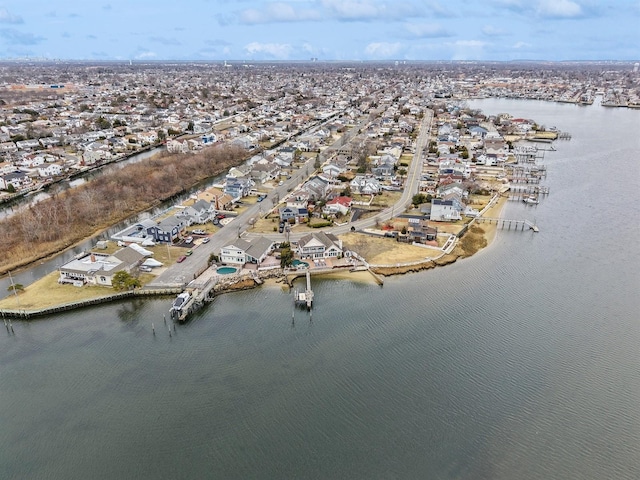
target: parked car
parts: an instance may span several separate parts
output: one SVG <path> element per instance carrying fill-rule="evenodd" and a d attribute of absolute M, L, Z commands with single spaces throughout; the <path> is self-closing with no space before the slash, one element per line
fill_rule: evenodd
<path fill-rule="evenodd" d="M 210 240 L 210 238 L 209 237 L 205 237 L 202 241 L 203 244 L 205 244 L 209 242 Z"/>
<path fill-rule="evenodd" d="M 194 237 L 190 236 L 185 239 L 185 243 L 191 243 L 193 242 L 193 238 Z"/>
<path fill-rule="evenodd" d="M 202 229 L 196 229 L 192 231 L 193 234 L 200 235 L 205 235 L 206 233 L 206 231 Z"/>
<path fill-rule="evenodd" d="M 193 253 L 194 252 L 190 249 L 191 250 L 187 250 L 185 254 L 187 256 L 191 256 Z"/>
<path fill-rule="evenodd" d="M 143 272 L 152 272 L 152 268 L 148 266 L 142 265 L 139 268 L 140 271 Z"/>
<path fill-rule="evenodd" d="M 177 263 L 181 263 L 185 261 L 187 257 L 184 255 L 180 256 L 177 260 Z"/>

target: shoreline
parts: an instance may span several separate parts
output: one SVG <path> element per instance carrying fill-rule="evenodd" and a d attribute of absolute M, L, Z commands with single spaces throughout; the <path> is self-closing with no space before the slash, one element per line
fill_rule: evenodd
<path fill-rule="evenodd" d="M 451 253 L 446 253 L 433 259 L 427 259 L 407 265 L 390 264 L 386 266 L 380 265 L 373 266 L 366 270 L 352 271 L 348 269 L 338 269 L 319 272 L 313 276 L 330 277 L 337 280 L 360 281 L 380 283 L 375 276 L 392 276 L 418 272 L 448 265 L 457 261 L 477 254 L 491 245 L 497 236 L 497 225 L 483 224 L 481 228 L 483 232 L 482 236 L 486 241 L 485 245 L 472 253 L 467 255 L 458 244 Z M 16 299 L 13 294 L 0 300 L 0 316 L 9 318 L 28 319 L 109 302 L 140 296 L 169 296 L 179 293 L 177 288 L 165 289 L 148 289 L 140 288 L 135 290 L 124 292 L 115 292 L 106 294 L 98 293 L 94 296 L 73 301 L 54 304 L 38 304 L 33 301 L 24 303 L 24 308 L 20 306 L 20 298 L 26 293 L 18 294 Z M 216 295 L 255 288 L 264 285 L 272 287 L 277 285 L 289 287 L 283 271 L 279 268 L 278 273 L 274 278 L 274 271 L 267 271 L 261 276 L 258 272 L 259 284 L 251 274 L 244 274 L 238 277 L 236 281 L 217 291 Z M 507 202 L 507 197 L 502 197 L 486 212 L 499 216 Z M 32 286 L 45 281 L 52 281 L 53 276 L 57 277 L 57 273 L 53 272 L 25 288 L 25 293 Z M 2 308 L 3 304 L 9 304 L 14 302 L 18 303 L 17 308 Z M 92 287 L 98 289 L 103 289 L 106 287 Z"/>

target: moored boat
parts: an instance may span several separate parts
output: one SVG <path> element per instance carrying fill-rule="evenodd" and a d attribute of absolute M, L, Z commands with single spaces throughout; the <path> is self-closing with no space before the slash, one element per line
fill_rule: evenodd
<path fill-rule="evenodd" d="M 184 306 L 188 301 L 190 297 L 191 296 L 189 292 L 184 292 L 180 294 L 179 294 L 174 301 L 171 308 L 172 311 L 181 311 Z"/>

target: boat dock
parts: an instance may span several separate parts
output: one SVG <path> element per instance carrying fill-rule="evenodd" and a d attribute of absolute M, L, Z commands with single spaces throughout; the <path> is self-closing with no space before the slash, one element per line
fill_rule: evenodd
<path fill-rule="evenodd" d="M 311 288 L 311 278 L 309 270 L 307 270 L 306 275 L 306 288 L 305 292 L 296 290 L 294 294 L 294 300 L 296 304 L 306 305 L 307 309 L 311 310 L 313 301 L 314 294 Z"/>
<path fill-rule="evenodd" d="M 204 306 L 204 304 L 214 300 L 213 290 L 216 284 L 213 277 L 209 277 L 204 283 L 194 283 L 190 284 L 190 288 L 178 296 L 170 310 L 171 317 L 179 322 L 185 322 L 189 315 L 195 312 Z M 183 298 L 182 302 L 177 300 Z"/>
<path fill-rule="evenodd" d="M 483 217 L 477 217 L 473 220 L 479 223 L 487 223 L 491 224 L 495 223 L 498 227 L 498 228 L 511 230 L 512 226 L 516 230 L 524 231 L 526 227 L 531 230 L 537 233 L 539 231 L 538 226 L 528 220 L 518 220 L 497 218 Z"/>
<path fill-rule="evenodd" d="M 508 199 L 511 200 L 521 201 L 532 197 L 539 198 L 539 196 L 549 195 L 549 187 L 539 185 L 519 184 L 514 184 L 516 185 L 511 185 L 509 194 Z"/>

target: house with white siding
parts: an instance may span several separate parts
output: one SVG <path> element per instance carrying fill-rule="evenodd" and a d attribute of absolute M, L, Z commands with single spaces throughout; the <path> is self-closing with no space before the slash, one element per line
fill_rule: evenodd
<path fill-rule="evenodd" d="M 303 237 L 298 241 L 297 254 L 302 258 L 308 258 L 312 259 L 319 258 L 341 257 L 343 252 L 342 241 L 333 234 L 321 232 L 314 232 Z"/>
<path fill-rule="evenodd" d="M 275 248 L 275 242 L 265 237 L 259 237 L 249 241 L 242 239 L 235 239 L 232 244 L 227 245 L 221 248 L 220 255 L 220 262 L 224 264 L 238 265 L 241 266 L 247 263 L 255 264 L 259 267 L 260 265 Z"/>
<path fill-rule="evenodd" d="M 70 283 L 77 286 L 81 286 L 85 284 L 111 286 L 113 275 L 120 271 L 130 272 L 136 267 L 145 259 L 145 255 L 130 247 L 125 247 L 112 254 L 88 253 L 65 264 L 60 267 L 58 283 Z"/>

